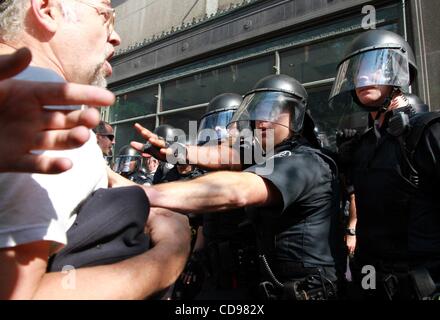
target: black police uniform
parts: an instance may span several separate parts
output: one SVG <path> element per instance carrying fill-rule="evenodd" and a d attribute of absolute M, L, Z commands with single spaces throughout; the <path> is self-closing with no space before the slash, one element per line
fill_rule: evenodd
<path fill-rule="evenodd" d="M 154 175 L 153 180 L 153 184 L 157 184 L 176 181 L 180 180 L 180 176 L 176 169 L 174 165 L 161 161 Z"/>
<path fill-rule="evenodd" d="M 205 213 L 196 217 L 203 217 L 202 226 L 203 224 L 204 249 L 196 255 L 199 280 L 203 282 L 193 297 L 197 300 L 245 300 L 258 298 L 257 293 L 259 279 L 256 248 L 255 234 L 254 229 L 244 209 L 235 209 L 230 211 Z M 193 171 L 198 176 L 207 173 L 197 168 Z"/>
<path fill-rule="evenodd" d="M 196 299 L 203 300 L 215 300 L 220 299 L 239 300 L 256 299 L 259 279 L 255 237 L 255 233 L 244 209 L 236 209 L 225 212 L 204 213 L 203 218 L 203 233 L 205 244 L 203 262 L 208 275 L 205 279 L 201 292 L 197 295 Z"/>
<path fill-rule="evenodd" d="M 440 204 L 437 199 L 440 182 L 440 124 L 438 120 L 426 127 L 412 157 L 412 164 L 418 172 L 418 184 L 413 184 L 405 158 L 409 156 L 402 148 L 401 142 L 387 131 L 391 112 L 386 115 L 385 124 L 376 133 L 373 127 L 362 136 L 354 154 L 352 172 L 352 179 L 356 196 L 357 218 L 357 248 L 355 262 L 355 280 L 360 283 L 362 276 L 360 272 L 364 265 L 373 265 L 377 270 L 378 290 L 363 293 L 373 297 L 389 299 L 408 299 L 415 298 L 413 285 L 408 275 L 412 268 L 440 262 Z M 440 281 L 438 268 L 430 273 L 436 282 Z M 410 119 L 411 123 L 427 114 L 416 114 Z"/>
<path fill-rule="evenodd" d="M 257 229 L 261 252 L 267 256 L 269 267 L 279 281 L 283 283 L 294 280 L 299 280 L 311 275 L 322 274 L 327 282 L 336 280 L 334 262 L 330 245 L 332 223 L 337 214 L 338 202 L 338 188 L 336 166 L 332 160 L 317 149 L 310 147 L 306 140 L 301 139 L 288 142 L 276 148 L 273 156 L 262 165 L 255 165 L 245 170 L 258 174 L 266 180 L 270 181 L 275 188 L 279 191 L 283 202 L 277 207 L 259 207 L 247 208 L 253 218 Z M 256 171 L 268 165 L 274 170 L 268 174 L 261 174 Z"/>

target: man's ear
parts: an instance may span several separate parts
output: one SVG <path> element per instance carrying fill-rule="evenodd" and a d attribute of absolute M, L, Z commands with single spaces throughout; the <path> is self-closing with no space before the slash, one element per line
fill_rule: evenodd
<path fill-rule="evenodd" d="M 57 5 L 54 0 L 31 0 L 31 11 L 33 14 L 38 26 L 43 29 L 51 33 L 55 33 L 57 28 L 57 23 L 55 19 L 54 12 Z"/>

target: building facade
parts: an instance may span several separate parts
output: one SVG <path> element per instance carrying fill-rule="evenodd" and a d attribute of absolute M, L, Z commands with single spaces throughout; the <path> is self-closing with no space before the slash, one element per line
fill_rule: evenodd
<path fill-rule="evenodd" d="M 275 0 L 213 1 L 167 1 L 161 0 L 160 4 L 184 3 L 185 22 L 181 13 L 165 21 L 160 34 L 152 32 L 143 40 L 144 31 L 137 32 L 134 26 L 124 30 L 125 20 L 117 20 L 116 28 L 121 35 L 133 32 L 133 44 L 129 45 L 125 42 L 112 61 L 114 72 L 109 81 L 109 88 L 118 96 L 115 105 L 106 110 L 105 118 L 115 126 L 117 139 L 116 151 L 131 140 L 139 139 L 132 126 L 137 122 L 150 129 L 164 122 L 189 132 L 189 121 L 197 121 L 204 113 L 209 100 L 220 93 L 230 92 L 245 94 L 261 78 L 270 74 L 287 74 L 301 81 L 309 92 L 309 107 L 325 143 L 333 145 L 335 128 L 341 126 L 340 119 L 344 110 L 331 110 L 327 102 L 338 64 L 351 40 L 367 28 L 378 28 L 394 31 L 405 37 L 415 50 L 419 71 L 418 81 L 409 89 L 418 94 L 435 110 L 440 110 L 440 41 L 438 37 L 440 22 L 435 16 L 438 4 L 436 0 L 379 0 L 375 1 L 355 0 Z M 360 126 L 366 121 L 366 114 L 360 113 L 348 118 L 350 123 L 343 125 Z M 125 1 L 120 1 L 117 11 L 121 12 Z M 188 14 L 189 4 L 193 5 L 192 14 Z M 184 21 L 179 25 L 173 26 L 174 22 Z M 205 5 L 195 10 L 201 2 Z M 206 14 L 216 8 L 216 13 Z"/>

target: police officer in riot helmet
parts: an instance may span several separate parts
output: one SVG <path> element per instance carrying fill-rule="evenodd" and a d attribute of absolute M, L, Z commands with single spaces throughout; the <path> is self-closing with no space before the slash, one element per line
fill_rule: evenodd
<path fill-rule="evenodd" d="M 215 144 L 225 139 L 228 133 L 226 128 L 232 118 L 233 115 L 240 105 L 243 99 L 239 94 L 233 93 L 224 93 L 214 97 L 208 104 L 207 111 L 200 120 L 200 121 L 197 145 L 203 145 L 207 143 L 211 140 L 212 133 L 215 132 Z"/>
<path fill-rule="evenodd" d="M 137 150 L 133 148 L 129 145 L 124 145 L 120 150 L 118 155 L 115 160 L 113 171 L 134 182 L 142 185 L 148 183 L 145 170 L 142 170 L 142 158 L 140 154 Z"/>
<path fill-rule="evenodd" d="M 337 211 L 337 167 L 332 159 L 319 150 L 320 144 L 315 134 L 314 123 L 309 113 L 306 112 L 308 95 L 305 89 L 297 80 L 285 75 L 275 75 L 264 78 L 257 83 L 253 90 L 246 94 L 242 104 L 235 114 L 229 127 L 241 130 L 250 128 L 256 131 L 253 148 L 260 147 L 265 154 L 270 154 L 272 144 L 274 148 L 274 172 L 265 178 L 273 183 L 278 189 L 284 201 L 284 209 L 271 208 L 267 210 L 256 209 L 250 210 L 254 217 L 259 235 L 260 253 L 264 258 L 262 265 L 266 278 L 270 283 L 267 287 L 278 287 L 277 282 L 284 282 L 284 297 L 305 298 L 297 296 L 299 292 L 291 289 L 287 283 L 298 280 L 298 287 L 313 288 L 325 295 L 335 297 L 335 279 L 334 260 L 329 243 L 331 223 Z M 321 173 L 323 177 L 314 176 L 304 179 L 303 172 Z M 323 192 L 327 195 L 319 200 L 317 194 Z M 319 281 L 325 284 L 324 288 L 320 288 Z M 252 172 L 256 169 L 254 164 L 249 170 Z M 282 181 L 288 176 L 290 181 Z M 277 243 L 275 249 L 273 245 L 275 239 Z"/>
<path fill-rule="evenodd" d="M 337 169 L 333 160 L 320 151 L 314 131 L 311 118 L 306 112 L 308 93 L 297 80 L 285 75 L 272 75 L 259 80 L 253 90 L 246 94 L 242 103 L 228 126 L 239 147 L 246 168 L 243 172 L 221 171 L 208 174 L 190 181 L 159 185 L 145 191 L 150 195 L 151 205 L 185 212 L 202 213 L 244 208 L 256 230 L 259 255 L 260 277 L 256 284 L 265 299 L 328 299 L 336 296 L 334 261 L 330 247 L 332 217 L 337 214 L 338 201 Z M 249 149 L 253 155 L 255 150 L 264 152 L 265 157 L 251 159 L 247 164 Z M 151 135 L 145 130 L 145 137 Z"/>
<path fill-rule="evenodd" d="M 352 101 L 370 114 L 372 126 L 345 150 L 350 155 L 343 158 L 351 159 L 350 180 L 353 184 L 358 218 L 356 227 L 357 245 L 355 256 L 358 274 L 357 280 L 360 284 L 363 276 L 361 272 L 363 266 L 370 265 L 376 267 L 377 290 L 362 290 L 363 294 L 384 299 L 406 299 L 426 297 L 433 293 L 419 290 L 426 287 L 425 277 L 413 269 L 417 267 L 423 267 L 426 275 L 430 275 L 435 281 L 439 282 L 440 242 L 439 203 L 437 197 L 440 180 L 440 114 L 427 111 L 428 107 L 418 98 L 404 92 L 414 82 L 417 72 L 414 54 L 408 43 L 401 37 L 393 32 L 382 30 L 372 30 L 362 34 L 352 42 L 345 57 L 339 65 L 338 72 L 330 97 L 330 105 L 350 108 Z"/>
<path fill-rule="evenodd" d="M 179 176 L 173 164 L 168 163 L 165 161 L 160 161 L 159 167 L 158 167 L 154 176 L 153 183 L 154 184 L 162 183 L 167 182 L 179 180 Z M 162 139 L 168 144 L 171 145 L 178 140 L 178 136 L 173 126 L 167 124 L 163 124 L 156 127 L 152 132 Z M 144 152 L 148 153 L 157 159 L 162 159 L 162 155 L 158 154 L 156 149 L 152 148 L 148 141 L 145 148 L 144 146 Z"/>
<path fill-rule="evenodd" d="M 220 212 L 206 212 L 203 216 L 203 228 L 199 230 L 197 244 L 204 244 L 195 248 L 194 253 L 189 262 L 185 275 L 191 274 L 196 279 L 204 280 L 201 290 L 197 295 L 195 299 L 246 299 L 255 298 L 258 280 L 258 269 L 254 231 L 243 208 Z M 241 95 L 234 93 L 223 93 L 212 98 L 208 104 L 207 111 L 200 120 L 198 139 L 198 146 L 217 145 L 227 142 L 228 138 L 227 126 L 243 100 Z M 193 286 L 197 286 L 196 281 Z M 187 277 L 183 279 L 191 279 Z"/>

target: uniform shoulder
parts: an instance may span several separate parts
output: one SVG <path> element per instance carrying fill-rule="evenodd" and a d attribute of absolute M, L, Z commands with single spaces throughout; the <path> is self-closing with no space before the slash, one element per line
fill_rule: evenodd
<path fill-rule="evenodd" d="M 424 113 L 420 113 L 415 115 L 410 118 L 411 131 L 406 140 L 407 146 L 409 150 L 414 150 L 423 136 L 429 134 L 434 131 L 439 133 L 440 129 L 440 112 L 426 112 Z"/>

